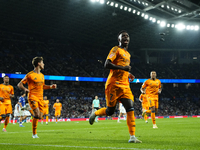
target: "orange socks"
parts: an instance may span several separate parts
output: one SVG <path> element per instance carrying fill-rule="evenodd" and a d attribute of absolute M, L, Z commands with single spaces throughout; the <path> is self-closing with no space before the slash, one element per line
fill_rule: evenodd
<path fill-rule="evenodd" d="M 156 124 L 155 116 L 155 112 L 152 111 L 151 113 L 152 123 L 155 124 Z"/>
<path fill-rule="evenodd" d="M 41 120 L 43 123 L 44 118 L 43 116 Z"/>
<path fill-rule="evenodd" d="M 46 122 L 48 122 L 48 116 L 46 116 Z"/>
<path fill-rule="evenodd" d="M 146 113 L 151 113 L 151 110 L 146 110 Z"/>
<path fill-rule="evenodd" d="M 37 134 L 37 131 L 38 119 L 37 119 L 33 117 L 32 126 L 33 135 Z"/>
<path fill-rule="evenodd" d="M 9 122 L 9 117 L 6 117 L 4 125 L 5 130 Z"/>
<path fill-rule="evenodd" d="M 97 116 L 107 116 L 106 111 L 107 108 L 103 107 L 105 108 L 102 108 L 96 111 L 95 114 Z"/>
<path fill-rule="evenodd" d="M 56 117 L 56 121 L 57 123 L 57 119 Z"/>
<path fill-rule="evenodd" d="M 127 124 L 129 131 L 129 132 L 131 136 L 134 135 L 135 135 L 135 120 L 134 111 L 129 111 L 131 112 L 127 112 Z"/>

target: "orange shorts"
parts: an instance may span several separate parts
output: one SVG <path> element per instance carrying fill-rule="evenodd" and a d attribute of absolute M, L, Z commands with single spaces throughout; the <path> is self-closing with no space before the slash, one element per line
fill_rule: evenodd
<path fill-rule="evenodd" d="M 124 98 L 127 99 L 132 99 L 130 100 L 134 101 L 134 97 L 130 88 L 131 87 L 124 88 L 126 87 L 121 87 L 111 84 L 109 85 L 108 85 L 105 91 L 105 92 L 107 107 L 115 107 L 117 102 L 121 100 L 120 99 Z"/>
<path fill-rule="evenodd" d="M 39 108 L 40 112 L 42 112 L 43 114 L 44 106 L 43 99 L 40 99 L 33 95 L 32 95 L 28 97 L 28 101 L 30 106 L 32 110 L 36 110 L 34 109 Z"/>
<path fill-rule="evenodd" d="M 159 104 L 158 101 L 158 97 L 154 96 L 148 96 L 149 106 L 150 107 L 156 106 L 154 107 L 157 108 L 158 108 Z"/>
<path fill-rule="evenodd" d="M 43 115 L 48 115 L 49 113 L 49 109 L 44 109 L 43 111 Z"/>
<path fill-rule="evenodd" d="M 55 116 L 60 116 L 61 115 L 61 111 L 55 111 Z"/>
<path fill-rule="evenodd" d="M 0 106 L 0 114 L 3 115 L 8 114 L 12 114 L 12 105 L 10 104 L 6 104 L 2 103 Z"/>

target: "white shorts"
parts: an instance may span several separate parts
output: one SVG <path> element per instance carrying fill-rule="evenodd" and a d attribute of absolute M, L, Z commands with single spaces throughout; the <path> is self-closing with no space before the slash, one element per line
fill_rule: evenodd
<path fill-rule="evenodd" d="M 21 110 L 20 112 L 20 116 L 31 116 L 31 113 L 29 111 L 25 110 Z"/>
<path fill-rule="evenodd" d="M 14 116 L 20 116 L 20 113 L 18 111 L 14 111 Z"/>
<path fill-rule="evenodd" d="M 126 111 L 124 107 L 123 106 L 120 110 L 120 113 L 126 113 Z"/>

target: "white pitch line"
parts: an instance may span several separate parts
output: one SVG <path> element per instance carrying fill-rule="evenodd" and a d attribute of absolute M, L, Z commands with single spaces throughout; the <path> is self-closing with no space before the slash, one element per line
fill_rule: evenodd
<path fill-rule="evenodd" d="M 22 146 L 38 146 L 42 147 L 40 146 L 47 147 L 56 147 L 71 148 L 78 148 L 93 149 L 123 149 L 138 150 L 173 150 L 171 149 L 151 149 L 147 148 L 149 149 L 143 148 L 129 148 L 125 147 L 127 148 L 123 147 L 98 147 L 82 146 L 78 146 L 62 145 L 50 145 L 34 144 L 22 144 L 6 143 L 0 143 L 0 145 L 7 145 Z"/>

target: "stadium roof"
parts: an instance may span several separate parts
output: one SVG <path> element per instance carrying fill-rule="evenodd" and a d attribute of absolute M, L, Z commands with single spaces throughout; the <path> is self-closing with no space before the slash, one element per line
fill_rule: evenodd
<path fill-rule="evenodd" d="M 0 1 L 0 34 L 5 31 L 36 36 L 46 37 L 49 39 L 56 39 L 66 43 L 70 42 L 77 45 L 87 44 L 88 46 L 101 48 L 110 48 L 115 45 L 117 45 L 117 33 L 123 29 L 128 31 L 131 38 L 130 49 L 135 51 L 146 48 L 155 48 L 160 49 L 164 48 L 169 49 L 200 49 L 199 41 L 200 37 L 199 24 L 200 26 L 200 7 L 198 1 L 178 0 L 167 0 L 163 1 L 159 0 L 41 0 L 43 1 L 37 0 L 32 1 L 30 0 L 23 0 L 19 1 L 15 0 Z M 153 23 L 152 19 L 155 19 Z"/>

